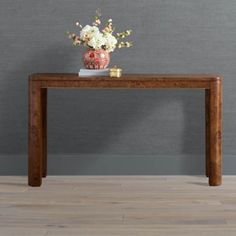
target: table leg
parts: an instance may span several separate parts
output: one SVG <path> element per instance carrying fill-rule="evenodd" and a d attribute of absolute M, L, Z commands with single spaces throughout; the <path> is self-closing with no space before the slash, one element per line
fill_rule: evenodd
<path fill-rule="evenodd" d="M 42 100 L 41 104 L 42 120 L 42 156 L 43 154 L 42 159 L 43 163 L 42 164 L 42 177 L 46 177 L 47 175 L 47 88 L 42 88 L 41 91 L 41 96 Z"/>
<path fill-rule="evenodd" d="M 29 132 L 29 144 L 28 174 L 28 184 L 31 186 L 40 186 L 42 183 L 42 112 L 41 108 L 42 104 L 42 97 L 40 85 L 40 82 L 36 81 L 31 81 L 30 79 L 29 84 L 29 128 L 28 126 Z"/>
<path fill-rule="evenodd" d="M 209 185 L 212 186 L 216 186 L 221 185 L 222 181 L 222 145 L 221 141 L 222 129 L 222 87 L 221 80 L 218 80 L 212 83 L 209 91 L 210 95 L 209 94 L 210 100 L 210 110 L 209 108 L 210 114 L 210 162 Z"/>
<path fill-rule="evenodd" d="M 209 111 L 210 105 L 210 93 L 209 89 L 206 89 L 205 92 L 205 173 L 207 177 L 209 177 L 210 169 L 210 109 Z"/>

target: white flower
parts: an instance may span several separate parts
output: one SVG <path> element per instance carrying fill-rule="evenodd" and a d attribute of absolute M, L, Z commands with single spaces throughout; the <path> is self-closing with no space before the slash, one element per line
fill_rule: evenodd
<path fill-rule="evenodd" d="M 81 30 L 80 34 L 80 38 L 84 41 L 88 41 L 89 40 L 95 35 L 99 33 L 99 31 L 98 27 L 94 26 L 87 25 Z"/>
<path fill-rule="evenodd" d="M 113 52 L 117 45 L 117 39 L 111 34 L 113 33 L 105 32 L 102 33 L 98 30 L 100 29 L 96 26 L 93 26 L 87 25 L 81 30 L 80 35 L 80 40 L 84 41 L 86 45 L 93 48 L 94 49 L 100 49 L 104 48 L 109 52 Z"/>
<path fill-rule="evenodd" d="M 110 33 L 106 33 L 104 34 L 105 42 L 105 46 L 107 51 L 109 52 L 113 52 L 116 47 L 117 43 L 117 39 L 111 34 Z"/>
<path fill-rule="evenodd" d="M 102 47 L 103 46 L 104 46 L 106 42 L 105 38 L 104 38 L 102 33 L 99 32 L 99 33 L 93 35 L 90 39 L 87 44 L 91 47 L 95 49 L 101 49 Z"/>

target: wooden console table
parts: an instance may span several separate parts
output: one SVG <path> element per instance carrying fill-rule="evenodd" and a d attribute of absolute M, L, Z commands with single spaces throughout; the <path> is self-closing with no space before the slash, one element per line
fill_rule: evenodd
<path fill-rule="evenodd" d="M 66 88 L 97 88 L 95 89 L 104 88 L 111 89 L 115 88 L 128 89 L 136 89 L 134 88 L 145 89 L 172 88 L 201 89 L 205 89 L 205 104 L 206 150 L 206 176 L 209 177 L 209 186 L 216 186 L 221 185 L 222 179 L 222 150 L 221 146 L 222 122 L 222 81 L 220 77 L 211 75 L 138 75 L 125 75 L 120 78 L 100 77 L 79 77 L 75 74 L 35 74 L 30 76 L 29 81 L 29 140 L 28 179 L 29 186 L 40 186 L 42 182 L 42 177 L 47 177 L 47 89 Z"/>

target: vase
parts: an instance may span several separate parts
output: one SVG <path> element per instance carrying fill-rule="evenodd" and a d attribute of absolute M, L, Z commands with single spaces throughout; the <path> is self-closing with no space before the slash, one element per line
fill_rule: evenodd
<path fill-rule="evenodd" d="M 83 56 L 83 60 L 85 68 L 88 69 L 105 69 L 109 65 L 110 59 L 110 53 L 105 50 L 101 49 L 97 50 L 91 49 L 87 49 L 84 54 Z"/>

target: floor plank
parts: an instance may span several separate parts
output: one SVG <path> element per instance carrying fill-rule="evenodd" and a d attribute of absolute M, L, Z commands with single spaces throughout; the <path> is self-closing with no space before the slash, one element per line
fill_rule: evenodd
<path fill-rule="evenodd" d="M 58 236 L 62 235 L 103 236 L 109 235 L 122 236 L 156 235 L 167 236 L 171 235 L 232 236 L 236 236 L 236 176 L 224 176 L 222 187 L 208 187 L 206 178 L 201 176 L 59 176 L 50 176 L 44 180 L 42 187 L 38 188 L 27 187 L 27 178 L 14 176 L 0 176 L 0 236 L 26 235 Z"/>

